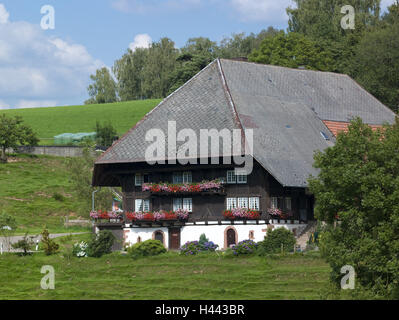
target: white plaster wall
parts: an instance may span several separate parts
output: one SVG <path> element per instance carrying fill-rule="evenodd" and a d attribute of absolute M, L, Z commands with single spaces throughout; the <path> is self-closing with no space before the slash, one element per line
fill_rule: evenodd
<path fill-rule="evenodd" d="M 152 240 L 153 238 L 153 233 L 158 230 L 163 232 L 164 234 L 164 245 L 167 249 L 168 247 L 168 241 L 169 237 L 168 232 L 168 228 L 163 227 L 159 228 L 125 228 L 124 231 L 126 237 L 125 244 L 128 245 L 132 245 L 136 243 L 137 243 L 137 239 L 140 237 L 142 242 L 148 240 Z"/>

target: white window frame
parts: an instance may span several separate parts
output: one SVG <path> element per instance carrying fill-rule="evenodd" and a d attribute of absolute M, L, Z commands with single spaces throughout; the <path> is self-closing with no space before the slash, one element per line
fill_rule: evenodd
<path fill-rule="evenodd" d="M 248 209 L 249 207 L 248 199 L 250 198 L 246 197 L 240 197 L 238 198 L 237 199 L 237 208 L 244 208 Z"/>
<path fill-rule="evenodd" d="M 226 180 L 228 184 L 236 184 L 237 182 L 237 176 L 235 175 L 235 171 L 233 170 L 228 170 L 227 172 L 227 176 Z"/>
<path fill-rule="evenodd" d="M 135 176 L 135 186 L 142 186 L 142 185 L 144 182 L 144 175 L 140 173 L 136 173 Z"/>
<path fill-rule="evenodd" d="M 183 183 L 183 173 L 181 172 L 174 172 L 173 175 L 173 184 L 179 184 Z"/>
<path fill-rule="evenodd" d="M 193 208 L 192 198 L 183 198 L 183 209 L 189 211 L 187 212 L 192 212 Z"/>
<path fill-rule="evenodd" d="M 237 184 L 246 184 L 247 182 L 247 175 L 240 175 L 242 174 L 236 176 Z"/>
<path fill-rule="evenodd" d="M 278 209 L 278 197 L 271 197 L 271 208 L 274 209 Z"/>
<path fill-rule="evenodd" d="M 237 208 L 237 198 L 227 198 L 226 201 L 226 208 L 227 210 L 231 210 Z"/>
<path fill-rule="evenodd" d="M 182 173 L 182 179 L 183 183 L 192 183 L 192 172 L 190 171 L 186 171 Z"/>
<path fill-rule="evenodd" d="M 173 211 L 177 211 L 179 209 L 183 209 L 183 198 L 173 198 Z"/>
<path fill-rule="evenodd" d="M 250 197 L 249 200 L 249 208 L 250 210 L 254 210 L 259 211 L 260 209 L 260 201 L 259 197 Z"/>
<path fill-rule="evenodd" d="M 150 200 L 148 199 L 136 199 L 135 202 L 135 212 L 149 212 L 150 210 Z"/>

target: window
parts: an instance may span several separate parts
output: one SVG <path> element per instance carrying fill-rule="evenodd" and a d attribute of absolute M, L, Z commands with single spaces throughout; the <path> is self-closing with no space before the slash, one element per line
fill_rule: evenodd
<path fill-rule="evenodd" d="M 285 200 L 285 208 L 286 210 L 290 210 L 292 209 L 291 202 L 291 197 L 286 197 Z"/>
<path fill-rule="evenodd" d="M 142 186 L 143 183 L 148 183 L 149 181 L 149 175 L 147 174 L 136 173 L 135 176 L 135 186 Z"/>
<path fill-rule="evenodd" d="M 271 197 L 271 208 L 273 209 L 277 209 L 278 207 L 278 198 L 276 197 Z"/>
<path fill-rule="evenodd" d="M 187 212 L 192 212 L 192 198 L 184 198 L 183 201 L 183 209 L 189 211 Z"/>
<path fill-rule="evenodd" d="M 136 199 L 135 202 L 135 211 L 138 212 L 146 212 L 150 211 L 150 200 L 148 199 L 142 200 L 144 199 Z"/>
<path fill-rule="evenodd" d="M 231 210 L 235 208 L 237 208 L 237 199 L 235 198 L 227 198 L 226 205 L 227 210 Z"/>
<path fill-rule="evenodd" d="M 234 169 L 233 171 L 227 171 L 227 183 L 231 184 L 235 184 L 236 182 L 236 177 Z"/>
<path fill-rule="evenodd" d="M 142 185 L 144 182 L 144 176 L 142 174 L 138 173 L 136 173 L 135 178 L 135 186 L 142 186 Z"/>
<path fill-rule="evenodd" d="M 192 183 L 192 173 L 189 171 L 185 171 L 187 172 L 183 172 L 183 178 L 182 176 L 183 183 Z"/>
<path fill-rule="evenodd" d="M 242 184 L 248 183 L 247 182 L 247 175 L 237 175 L 237 183 Z"/>
<path fill-rule="evenodd" d="M 238 205 L 238 208 L 248 208 L 248 198 L 239 198 L 237 199 L 238 201 L 237 200 Z"/>
<path fill-rule="evenodd" d="M 179 209 L 183 209 L 183 199 L 181 198 L 174 198 L 173 201 L 173 211 L 177 211 Z"/>
<path fill-rule="evenodd" d="M 250 197 L 249 200 L 249 209 L 254 210 L 260 211 L 258 210 L 260 210 L 259 201 L 259 197 Z"/>

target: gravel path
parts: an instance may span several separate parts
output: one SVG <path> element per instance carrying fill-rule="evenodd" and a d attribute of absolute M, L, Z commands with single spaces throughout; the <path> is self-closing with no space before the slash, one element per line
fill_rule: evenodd
<path fill-rule="evenodd" d="M 3 245 L 3 252 L 16 252 L 20 250 L 13 250 L 4 237 L 0 237 L 0 247 L 2 243 Z M 79 233 L 64 233 L 54 234 L 50 234 L 50 238 L 55 238 L 67 236 L 72 235 L 77 235 L 91 233 L 89 232 L 81 232 Z M 14 236 L 9 238 L 11 244 L 18 242 L 20 240 L 22 240 L 24 236 Z M 35 245 L 37 240 L 41 241 L 41 235 L 37 235 L 33 237 L 33 240 Z"/>

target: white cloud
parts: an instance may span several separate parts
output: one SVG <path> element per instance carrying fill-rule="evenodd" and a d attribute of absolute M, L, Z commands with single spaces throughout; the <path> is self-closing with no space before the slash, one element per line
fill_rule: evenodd
<path fill-rule="evenodd" d="M 198 5 L 202 4 L 203 0 L 113 0 L 112 6 L 117 10 L 128 13 L 133 13 L 144 14 L 158 12 L 163 12 L 166 10 L 184 10 L 192 7 Z"/>
<path fill-rule="evenodd" d="M 0 24 L 6 24 L 8 22 L 9 14 L 6 9 L 4 5 L 0 3 Z"/>
<path fill-rule="evenodd" d="M 138 48 L 148 48 L 150 47 L 152 42 L 152 38 L 147 34 L 139 34 L 137 35 L 136 35 L 133 42 L 131 43 L 130 43 L 129 47 L 133 52 Z"/>
<path fill-rule="evenodd" d="M 383 11 L 387 11 L 387 8 L 396 2 L 394 1 L 396 0 L 381 0 L 381 4 L 380 4 L 382 12 Z"/>
<path fill-rule="evenodd" d="M 239 15 L 241 20 L 246 21 L 264 21 L 270 23 L 270 24 L 276 22 L 287 21 L 288 17 L 286 13 L 286 8 L 294 3 L 290 0 L 230 0 L 230 3 L 233 8 Z"/>
<path fill-rule="evenodd" d="M 101 61 L 94 59 L 87 51 L 83 45 L 71 43 L 62 39 L 49 36 L 40 26 L 21 21 L 16 23 L 7 19 L 8 23 L 0 24 L 0 95 L 4 105 L 10 105 L 14 107 L 46 106 L 53 105 L 57 102 L 62 104 L 73 103 L 82 103 L 87 97 L 86 89 L 90 81 L 89 75 L 95 73 L 96 69 L 104 65 Z M 0 21 L 2 15 L 0 5 Z"/>

